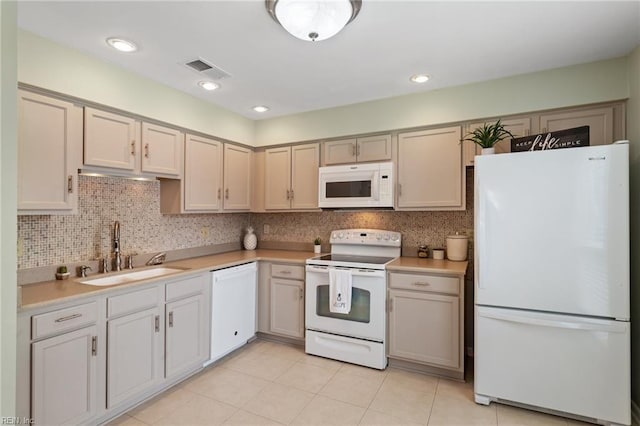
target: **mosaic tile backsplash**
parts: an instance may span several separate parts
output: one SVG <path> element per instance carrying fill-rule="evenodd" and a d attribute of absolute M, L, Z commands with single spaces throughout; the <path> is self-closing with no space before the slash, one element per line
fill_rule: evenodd
<path fill-rule="evenodd" d="M 250 219 L 248 213 L 216 214 L 162 215 L 160 211 L 160 181 L 137 181 L 122 178 L 79 176 L 79 215 L 38 216 L 18 216 L 18 269 L 22 269 L 84 261 L 106 256 L 111 253 L 113 222 L 119 220 L 121 227 L 121 247 L 123 254 L 152 252 L 197 247 L 206 245 L 239 242 Z"/>
<path fill-rule="evenodd" d="M 356 228 L 388 229 L 402 233 L 404 247 L 415 247 L 426 243 L 430 248 L 445 247 L 446 236 L 459 232 L 471 233 L 473 227 L 473 171 L 467 170 L 467 211 L 427 212 L 365 211 L 359 212 L 330 211 L 302 213 L 256 213 L 165 215 L 160 214 L 160 181 L 137 181 L 113 177 L 79 176 L 79 215 L 41 216 L 18 216 L 18 269 L 23 269 L 77 262 L 103 257 L 111 253 L 113 222 L 119 220 L 121 225 L 121 245 L 123 254 L 153 252 L 198 247 L 207 245 L 240 242 L 246 227 L 250 224 L 254 227 L 259 241 L 309 243 L 318 235 L 327 244 L 330 232 L 335 229 Z M 267 224 L 270 232 L 264 233 Z"/>

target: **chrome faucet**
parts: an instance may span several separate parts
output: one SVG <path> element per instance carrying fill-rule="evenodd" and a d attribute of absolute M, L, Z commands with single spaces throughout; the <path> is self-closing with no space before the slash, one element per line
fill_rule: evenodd
<path fill-rule="evenodd" d="M 121 271 L 122 267 L 122 263 L 120 245 L 120 225 L 118 221 L 115 221 L 113 233 L 113 239 L 114 261 L 114 271 Z"/>
<path fill-rule="evenodd" d="M 160 252 L 149 259 L 146 263 L 146 265 L 156 265 L 161 264 L 165 261 L 166 257 L 166 253 L 164 252 Z"/>

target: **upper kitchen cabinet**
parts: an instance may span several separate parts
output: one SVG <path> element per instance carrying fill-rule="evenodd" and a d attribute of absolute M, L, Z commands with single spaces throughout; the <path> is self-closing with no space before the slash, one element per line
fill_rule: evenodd
<path fill-rule="evenodd" d="M 506 130 L 510 131 L 516 138 L 529 135 L 531 134 L 531 117 L 523 117 L 504 120 L 500 120 Z M 475 155 L 480 155 L 482 149 L 471 141 L 463 141 L 463 154 L 465 166 L 473 166 Z M 494 146 L 496 154 L 501 153 L 507 153 L 511 152 L 511 138 L 507 137 Z M 484 122 L 476 122 L 465 125 L 465 135 L 482 126 L 486 123 Z M 487 124 L 491 124 L 498 120 L 493 121 L 488 121 Z"/>
<path fill-rule="evenodd" d="M 612 143 L 616 137 L 614 129 L 614 106 L 603 107 L 563 112 L 555 112 L 540 115 L 539 123 L 539 133 L 553 132 L 561 130 L 584 126 L 589 126 L 589 133 L 590 145 L 600 145 Z"/>
<path fill-rule="evenodd" d="M 184 136 L 182 132 L 171 128 L 143 122 L 142 125 L 142 146 L 143 150 L 142 161 L 142 172 L 177 177 L 181 177 L 182 173 L 182 161 Z"/>
<path fill-rule="evenodd" d="M 237 211 L 250 210 L 251 206 L 251 187 L 252 183 L 251 176 L 251 150 L 240 146 L 229 144 L 224 144 L 224 188 L 223 209 L 228 210 Z"/>
<path fill-rule="evenodd" d="M 82 161 L 81 157 L 82 135 L 82 108 L 71 103 L 25 91 L 19 89 L 18 110 L 18 214 L 77 214 L 77 173 Z"/>
<path fill-rule="evenodd" d="M 319 143 L 308 144 L 269 149 L 265 150 L 265 209 L 269 210 L 308 209 L 318 209 L 318 179 L 319 157 Z"/>
<path fill-rule="evenodd" d="M 398 177 L 397 210 L 465 210 L 465 183 L 464 170 L 462 163 L 461 127 L 439 128 L 398 134 Z"/>
<path fill-rule="evenodd" d="M 140 128 L 140 123 L 133 118 L 85 107 L 84 112 L 84 164 L 88 166 L 103 167 L 136 173 L 140 171 Z"/>
<path fill-rule="evenodd" d="M 133 174 L 146 173 L 167 177 L 178 178 L 182 176 L 183 133 L 174 129 L 145 122 L 141 123 L 133 118 L 125 116 L 85 107 L 84 128 L 84 162 L 85 166 L 113 169 Z"/>
<path fill-rule="evenodd" d="M 215 140 L 187 134 L 185 140 L 185 163 L 184 178 L 182 184 L 184 188 L 184 211 L 189 212 L 218 212 L 222 207 L 223 152 L 223 143 Z"/>
<path fill-rule="evenodd" d="M 390 161 L 392 157 L 391 150 L 391 136 L 388 134 L 357 138 L 329 141 L 323 143 L 323 164 L 328 165 L 360 162 L 383 161 Z"/>

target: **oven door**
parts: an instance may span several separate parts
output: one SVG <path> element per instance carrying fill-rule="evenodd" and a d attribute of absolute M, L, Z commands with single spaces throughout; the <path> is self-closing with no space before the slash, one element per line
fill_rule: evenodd
<path fill-rule="evenodd" d="M 336 166 L 324 167 L 320 169 L 319 176 L 319 207 L 324 208 L 357 207 L 376 207 L 380 206 L 380 193 L 379 189 L 380 173 L 377 163 L 374 168 L 370 165 Z"/>
<path fill-rule="evenodd" d="M 331 313 L 329 309 L 329 268 L 334 268 L 326 266 L 306 265 L 306 295 L 305 324 L 307 329 L 383 342 L 385 334 L 386 296 L 385 270 L 358 269 L 352 269 L 352 301 L 350 314 Z"/>

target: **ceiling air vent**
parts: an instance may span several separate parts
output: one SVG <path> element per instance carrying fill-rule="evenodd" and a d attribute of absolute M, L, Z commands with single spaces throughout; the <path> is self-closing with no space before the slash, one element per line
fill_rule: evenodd
<path fill-rule="evenodd" d="M 225 78 L 230 77 L 230 74 L 220 68 L 205 61 L 201 59 L 197 59 L 186 63 L 185 65 L 198 73 L 206 75 L 213 79 L 221 79 Z"/>

